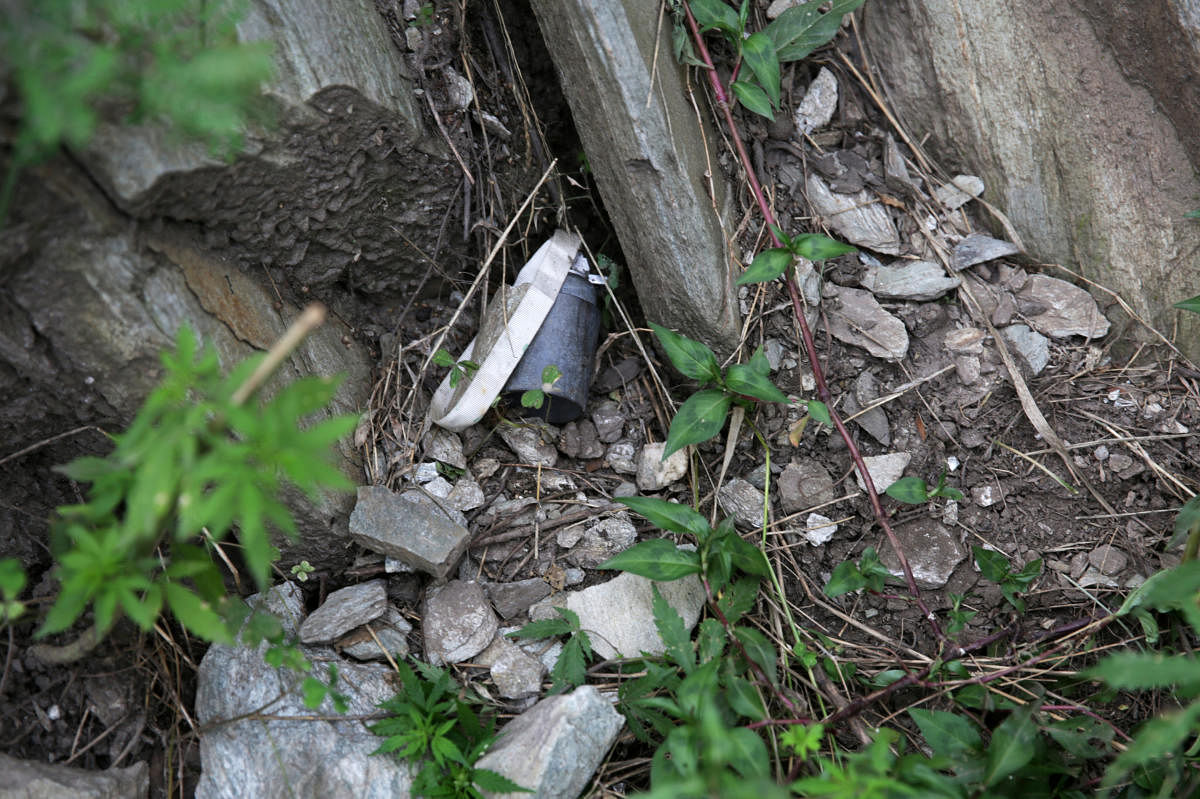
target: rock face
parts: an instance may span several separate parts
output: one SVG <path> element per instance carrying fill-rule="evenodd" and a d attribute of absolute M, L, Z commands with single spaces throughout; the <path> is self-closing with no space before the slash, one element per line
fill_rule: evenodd
<path fill-rule="evenodd" d="M 1170 310 L 1171 304 L 1192 294 L 1182 287 L 1200 285 L 1200 263 L 1193 255 L 1200 243 L 1200 225 L 1184 218 L 1200 193 L 1200 139 L 1200 17 L 1193 2 L 1162 0 L 1133 4 L 1112 0 L 1076 0 L 1051 6 L 1031 0 L 1014 0 L 999 5 L 988 0 L 880 0 L 861 9 L 862 32 L 875 66 L 888 82 L 889 96 L 916 140 L 930 135 L 929 148 L 945 162 L 967 164 L 988 186 L 983 198 L 1004 210 L 1019 233 L 1025 250 L 1038 259 L 1061 263 L 1118 292 L 1144 317 L 1163 331 L 1181 323 L 1176 340 L 1192 358 L 1200 356 L 1200 319 Z"/>
<path fill-rule="evenodd" d="M 702 585 L 694 575 L 668 582 L 653 583 L 647 579 L 625 571 L 610 581 L 567 595 L 567 608 L 578 614 L 583 629 L 588 632 L 594 649 L 601 658 L 620 656 L 635 657 L 642 652 L 660 654 L 666 650 L 655 626 L 652 609 L 654 586 L 680 615 L 688 629 L 696 624 L 705 601 Z"/>
<path fill-rule="evenodd" d="M 411 567 L 444 579 L 460 560 L 468 544 L 469 534 L 465 528 L 449 519 L 432 504 L 413 501 L 382 486 L 363 486 L 358 489 L 358 501 L 350 518 L 349 527 L 351 536 L 366 548 L 403 562 Z"/>
<path fill-rule="evenodd" d="M 687 101 L 680 68 L 671 55 L 670 26 L 658 26 L 659 9 L 655 4 L 632 0 L 599 3 L 582 0 L 534 0 L 533 8 L 557 68 L 585 150 L 624 250 L 639 296 L 656 298 L 657 321 L 727 352 L 736 345 L 738 320 L 732 278 L 713 202 L 709 199 L 710 185 L 719 193 L 715 206 L 724 213 L 725 188 L 720 179 L 706 180 L 713 153 L 705 153 L 705 141 L 697 127 L 695 113 Z M 710 129 L 706 140 L 717 141 Z"/>
<path fill-rule="evenodd" d="M 16 799 L 53 799 L 70 796 L 74 799 L 144 799 L 149 796 L 149 770 L 146 763 L 140 762 L 128 767 L 96 771 L 91 771 L 54 764 L 22 760 L 0 753 L 0 797 Z"/>

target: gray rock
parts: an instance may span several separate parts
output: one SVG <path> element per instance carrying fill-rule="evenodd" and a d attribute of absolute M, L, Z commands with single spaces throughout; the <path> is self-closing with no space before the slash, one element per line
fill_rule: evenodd
<path fill-rule="evenodd" d="M 564 570 L 564 581 L 565 585 L 577 585 L 583 582 L 586 576 L 586 574 L 583 569 L 577 568 L 568 568 Z"/>
<path fill-rule="evenodd" d="M 434 507 L 406 494 L 398 496 L 382 485 L 358 488 L 358 501 L 350 518 L 350 530 L 352 538 L 368 549 L 402 561 L 419 570 L 443 580 L 460 560 L 469 543 L 469 533 L 464 527 L 450 521 Z"/>
<path fill-rule="evenodd" d="M 1049 360 L 1049 342 L 1047 338 L 1023 324 L 1015 324 L 1004 328 L 1000 331 L 1006 342 L 1026 365 L 1030 370 L 1032 375 L 1037 375 L 1044 369 Z"/>
<path fill-rule="evenodd" d="M 1087 291 L 1068 282 L 1044 275 L 1031 275 L 1017 294 L 1018 306 L 1033 328 L 1052 338 L 1063 338 L 1075 335 L 1095 338 L 1105 335 L 1111 326 Z"/>
<path fill-rule="evenodd" d="M 777 480 L 781 505 L 784 512 L 789 515 L 805 509 L 831 502 L 835 498 L 833 482 L 825 468 L 815 461 L 807 459 L 792 460 L 786 467 Z"/>
<path fill-rule="evenodd" d="M 919 517 L 913 521 L 895 526 L 894 531 L 919 587 L 931 589 L 940 588 L 946 584 L 955 568 L 965 557 L 954 532 L 936 520 L 926 517 Z M 903 579 L 903 572 L 895 553 L 888 541 L 884 539 L 879 546 L 880 560 L 893 576 Z"/>
<path fill-rule="evenodd" d="M 358 660 L 387 660 L 385 652 L 395 659 L 402 659 L 408 656 L 409 650 L 407 636 L 412 630 L 412 625 L 394 608 L 388 607 L 382 616 L 337 641 L 337 648 L 345 654 Z"/>
<path fill-rule="evenodd" d="M 981 195 L 985 188 L 982 180 L 976 176 L 966 175 L 958 175 L 952 179 L 951 183 L 939 187 L 933 191 L 934 198 L 949 210 L 956 210 L 971 200 Z"/>
<path fill-rule="evenodd" d="M 804 97 L 795 112 L 795 122 L 797 130 L 803 134 L 809 134 L 826 126 L 830 121 L 836 109 L 838 100 L 838 84 L 836 78 L 829 69 L 822 67 L 809 86 Z"/>
<path fill-rule="evenodd" d="M 1111 470 L 1118 473 L 1124 472 L 1134 465 L 1134 461 L 1130 456 L 1123 452 L 1113 452 L 1108 459 L 1108 465 Z"/>
<path fill-rule="evenodd" d="M 386 582 L 382 578 L 344 588 L 328 595 L 325 602 L 304 620 L 300 627 L 300 640 L 307 644 L 328 644 L 353 629 L 378 618 L 387 610 Z"/>
<path fill-rule="evenodd" d="M 891 445 L 890 423 L 886 414 L 882 407 L 874 407 L 863 412 L 862 408 L 866 403 L 848 395 L 845 399 L 845 406 L 844 411 L 847 417 L 852 419 L 859 427 L 874 439 L 885 447 Z M 864 371 L 864 375 L 870 374 Z"/>
<path fill-rule="evenodd" d="M 1111 576 L 1118 574 L 1125 569 L 1128 564 L 1128 556 L 1118 548 L 1107 545 L 1100 545 L 1088 554 L 1088 562 L 1103 574 Z"/>
<path fill-rule="evenodd" d="M 524 651 L 512 641 L 498 636 L 479 659 L 490 668 L 490 675 L 500 695 L 510 699 L 519 699 L 540 694 L 545 668 L 540 660 Z"/>
<path fill-rule="evenodd" d="M 641 491 L 658 491 L 686 476 L 688 464 L 688 447 L 677 450 L 664 460 L 662 456 L 666 443 L 647 443 L 639 454 L 637 470 L 637 485 Z"/>
<path fill-rule="evenodd" d="M 874 356 L 894 361 L 903 359 L 908 349 L 909 339 L 903 322 L 883 309 L 870 293 L 862 290 L 840 287 L 831 283 L 826 286 L 827 299 L 834 300 L 828 304 L 828 323 L 830 333 L 843 342 L 864 348 Z"/>
<path fill-rule="evenodd" d="M 514 795 L 540 799 L 573 799 L 581 794 L 591 776 L 606 756 L 623 724 L 623 719 L 610 702 L 592 686 L 586 684 L 570 693 L 544 699 L 503 727 L 497 740 L 475 766 L 499 773 L 534 793 Z"/>
<path fill-rule="evenodd" d="M 824 180 L 815 174 L 810 174 L 806 182 L 808 198 L 815 212 L 826 219 L 835 230 L 849 242 L 879 252 L 895 255 L 899 254 L 900 247 L 899 235 L 889 213 L 872 192 L 864 190 L 851 194 L 840 194 L 832 192 Z"/>
<path fill-rule="evenodd" d="M 763 519 L 764 493 L 742 478 L 734 478 L 726 483 L 718 492 L 718 502 L 724 512 L 734 517 L 736 523 L 743 527 L 754 528 L 761 527 Z"/>
<path fill-rule="evenodd" d="M 838 527 L 829 517 L 816 513 L 810 513 L 806 521 L 806 528 L 802 531 L 805 537 L 812 546 L 819 546 L 825 544 L 836 534 Z"/>
<path fill-rule="evenodd" d="M 636 496 L 640 493 L 635 483 L 627 481 L 623 481 L 613 489 L 612 494 L 613 498 L 630 497 Z"/>
<path fill-rule="evenodd" d="M 972 385 L 980 379 L 981 373 L 981 362 L 979 357 L 971 355 L 960 355 L 954 357 L 954 364 L 957 375 L 962 383 L 966 385 Z"/>
<path fill-rule="evenodd" d="M 488 583 L 486 589 L 493 606 L 502 619 L 512 619 L 527 611 L 530 606 L 549 595 L 552 587 L 543 579 L 537 577 L 511 583 Z"/>
<path fill-rule="evenodd" d="M 998 503 L 1003 497 L 998 485 L 989 483 L 987 484 L 974 486 L 971 490 L 972 501 L 980 507 L 989 507 Z"/>
<path fill-rule="evenodd" d="M 615 514 L 584 530 L 577 543 L 573 544 L 564 559 L 577 566 L 584 568 L 596 568 L 610 558 L 632 546 L 637 540 L 637 530 L 624 512 Z"/>
<path fill-rule="evenodd" d="M 149 795 L 149 766 L 143 761 L 127 767 L 94 771 L 30 760 L 23 760 L 0 753 L 0 799 L 62 799 L 67 796 L 76 799 L 146 799 Z"/>
<path fill-rule="evenodd" d="M 486 497 L 481 486 L 475 481 L 464 477 L 459 479 L 446 497 L 447 505 L 458 511 L 463 512 L 480 507 L 486 502 Z"/>
<path fill-rule="evenodd" d="M 863 460 L 876 491 L 881 494 L 901 477 L 912 456 L 907 452 L 898 452 L 875 456 L 865 456 Z M 865 483 L 856 468 L 855 476 L 860 488 L 866 490 Z"/>
<path fill-rule="evenodd" d="M 427 659 L 431 664 L 455 663 L 470 659 L 484 650 L 492 640 L 498 628 L 498 620 L 479 583 L 454 580 L 440 586 L 433 586 L 427 590 L 422 613 L 422 627 Z"/>
<path fill-rule="evenodd" d="M 630 441 L 619 441 L 609 446 L 605 458 L 610 467 L 615 471 L 626 474 L 636 474 L 637 468 L 635 460 L 637 453 L 635 446 Z"/>
<path fill-rule="evenodd" d="M 616 402 L 609 400 L 600 404 L 593 412 L 591 418 L 601 442 L 611 444 L 617 442 L 621 437 L 626 417 L 620 410 L 619 406 Z"/>
<path fill-rule="evenodd" d="M 543 439 L 543 426 L 529 422 L 516 426 L 500 425 L 499 436 L 515 454 L 521 463 L 536 466 L 551 467 L 556 464 L 558 455 L 556 447 Z M 555 440 L 557 436 L 547 436 L 549 441 Z M 546 426 L 547 431 L 552 429 Z"/>
<path fill-rule="evenodd" d="M 437 461 L 459 469 L 467 469 L 467 464 L 461 439 L 458 434 L 434 425 L 423 439 L 423 450 L 426 458 L 433 461 Z"/>
<path fill-rule="evenodd" d="M 962 284 L 960 279 L 947 276 L 943 268 L 938 264 L 927 261 L 901 262 L 890 265 L 869 268 L 861 282 L 862 287 L 868 290 L 877 297 L 923 301 L 934 300 Z"/>
<path fill-rule="evenodd" d="M 256 649 L 213 644 L 200 663 L 195 703 L 197 718 L 206 728 L 199 740 L 203 770 L 195 794 L 198 799 L 219 799 L 364 796 L 370 799 L 388 799 L 409 795 L 412 780 L 407 767 L 392 758 L 372 756 L 380 741 L 360 720 L 341 720 L 328 699 L 316 712 L 326 720 L 313 720 L 314 711 L 303 705 L 302 675 L 268 666 L 263 659 L 266 643 Z M 379 703 L 395 695 L 390 669 L 380 664 L 340 661 L 338 689 L 348 697 L 350 717 L 377 714 Z M 288 583 L 249 598 L 250 605 L 264 607 L 281 616 L 286 630 L 293 633 L 302 610 L 300 591 Z M 315 652 L 325 659 L 334 659 L 333 651 L 319 647 Z M 254 712 L 272 715 L 270 721 L 243 717 Z"/>
<path fill-rule="evenodd" d="M 645 652 L 660 654 L 666 650 L 655 625 L 652 609 L 653 587 L 657 588 L 662 595 L 680 615 L 689 630 L 696 624 L 705 601 L 703 587 L 695 575 L 668 582 L 653 583 L 645 578 L 626 571 L 607 582 L 567 594 L 566 607 L 578 614 L 583 629 L 588 632 L 594 650 L 603 658 L 622 656 L 633 657 Z"/>
<path fill-rule="evenodd" d="M 558 442 L 558 449 L 570 458 L 593 459 L 604 456 L 605 448 L 598 436 L 597 428 L 591 420 L 585 419 L 568 423 L 562 428 Z"/>
<path fill-rule="evenodd" d="M 961 271 L 971 266 L 1006 256 L 1018 254 L 1021 250 L 1010 242 L 999 240 L 983 234 L 974 233 L 967 236 L 955 246 L 951 256 L 951 267 L 956 271 Z"/>
<path fill-rule="evenodd" d="M 945 348 L 954 355 L 982 355 L 983 347 L 982 343 L 986 333 L 980 329 L 972 327 L 967 327 L 950 330 L 945 333 L 943 340 Z"/>

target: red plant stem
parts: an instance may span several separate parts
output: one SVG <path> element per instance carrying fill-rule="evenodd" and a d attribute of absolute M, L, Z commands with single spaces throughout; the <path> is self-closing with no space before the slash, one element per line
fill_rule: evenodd
<path fill-rule="evenodd" d="M 901 565 L 909 591 L 939 640 L 943 640 L 944 636 L 936 617 L 924 602 L 903 549 L 882 508 L 877 491 L 864 462 L 860 451 L 831 402 L 832 397 L 818 358 L 814 339 L 805 317 L 802 299 L 791 269 L 784 278 L 812 370 L 819 400 L 826 405 L 835 427 L 847 445 L 848 450 L 862 479 L 876 519 L 885 533 Z M 747 182 L 768 226 L 768 233 L 776 248 L 783 245 L 775 233 L 777 222 L 764 195 L 751 161 L 732 115 L 732 108 L 687 0 L 683 0 L 683 7 L 690 32 L 703 62 L 716 98 L 717 105 L 723 115 L 736 151 L 746 174 Z"/>

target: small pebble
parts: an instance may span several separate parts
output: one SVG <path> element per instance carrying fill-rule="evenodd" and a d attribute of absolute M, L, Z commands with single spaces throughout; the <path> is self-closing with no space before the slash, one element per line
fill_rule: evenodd
<path fill-rule="evenodd" d="M 1094 450 L 1093 454 L 1096 460 L 1102 462 L 1109 458 L 1109 451 L 1107 447 L 1103 445 L 1100 445 Z"/>

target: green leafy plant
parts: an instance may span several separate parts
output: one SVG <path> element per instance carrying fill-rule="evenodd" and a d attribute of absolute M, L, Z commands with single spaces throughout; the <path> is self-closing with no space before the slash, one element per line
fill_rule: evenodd
<path fill-rule="evenodd" d="M 540 389 L 532 389 L 523 392 L 520 398 L 521 405 L 526 408 L 542 408 L 546 400 L 547 393 L 552 390 L 554 385 L 563 374 L 556 365 L 551 364 L 544 367 L 541 374 L 542 385 Z"/>
<path fill-rule="evenodd" d="M 305 559 L 299 563 L 292 566 L 291 571 L 292 575 L 300 582 L 306 582 L 308 578 L 315 570 L 313 566 Z"/>
<path fill-rule="evenodd" d="M 824 590 L 827 596 L 834 597 L 857 590 L 864 589 L 877 593 L 882 590 L 886 579 L 892 575 L 880 560 L 874 547 L 866 547 L 858 564 L 851 561 L 844 561 L 835 567 Z"/>
<path fill-rule="evenodd" d="M 885 493 L 894 499 L 907 504 L 923 504 L 934 499 L 941 497 L 956 501 L 963 501 L 964 495 L 957 489 L 946 485 L 947 472 L 943 471 L 939 477 L 938 484 L 931 489 L 922 479 L 915 477 L 902 477 L 886 488 Z"/>
<path fill-rule="evenodd" d="M 0 559 L 0 625 L 10 624 L 20 617 L 25 612 L 25 604 L 19 600 L 19 596 L 26 583 L 27 578 L 18 560 L 14 558 Z"/>
<path fill-rule="evenodd" d="M 415 796 L 482 799 L 483 791 L 494 793 L 532 792 L 494 771 L 476 768 L 475 764 L 497 737 L 494 716 L 481 716 L 458 695 L 459 689 L 448 671 L 417 662 L 420 676 L 406 663 L 399 662 L 396 670 L 402 686 L 397 696 L 379 705 L 390 716 L 369 726 L 371 731 L 385 739 L 374 754 L 393 754 L 417 769 L 412 788 Z"/>
<path fill-rule="evenodd" d="M 438 366 L 450 368 L 449 384 L 451 388 L 456 388 L 463 378 L 469 378 L 479 369 L 479 365 L 473 361 L 466 359 L 457 362 L 452 355 L 444 349 L 438 349 L 433 355 L 433 363 Z"/>
<path fill-rule="evenodd" d="M 1175 521 L 1173 536 L 1167 547 L 1177 546 L 1180 542 L 1184 543 L 1183 561 L 1190 561 L 1196 559 L 1200 545 L 1200 496 L 1194 496 L 1182 506 Z"/>
<path fill-rule="evenodd" d="M 551 672 L 552 684 L 550 693 L 555 694 L 569 687 L 581 686 L 586 680 L 586 664 L 592 653 L 590 638 L 581 628 L 579 616 L 567 608 L 555 607 L 559 617 L 530 622 L 519 630 L 509 634 L 510 637 L 528 639 L 541 639 L 564 635 L 569 636 Z"/>
<path fill-rule="evenodd" d="M 974 545 L 972 548 L 975 560 L 984 578 L 998 585 L 1006 600 L 1016 609 L 1023 613 L 1025 609 L 1025 602 L 1016 595 L 1024 591 L 1042 574 L 1043 562 L 1041 558 L 1030 561 L 1020 571 L 1014 572 L 1008 558 L 997 551 Z"/>
<path fill-rule="evenodd" d="M 782 246 L 764 250 L 757 255 L 746 270 L 737 280 L 738 285 L 773 281 L 786 273 L 790 275 L 790 270 L 796 259 L 801 258 L 814 262 L 818 262 L 849 253 L 857 252 L 856 248 L 816 233 L 801 234 L 791 237 L 777 227 L 774 231 Z"/>
<path fill-rule="evenodd" d="M 68 629 L 90 605 L 94 613 L 93 632 L 101 638 L 122 615 L 148 631 L 165 605 L 190 633 L 208 641 L 230 641 L 240 619 L 229 615 L 238 604 L 228 596 L 212 551 L 237 527 L 243 561 L 255 584 L 263 588 L 278 552 L 269 539 L 272 529 L 294 536 L 295 522 L 278 497 L 285 484 L 292 484 L 314 497 L 323 488 L 349 489 L 349 481 L 328 462 L 331 445 L 354 429 L 354 417 L 338 417 L 306 425 L 301 422 L 328 405 L 338 381 L 322 378 L 301 378 L 261 405 L 245 402 L 263 376 L 260 358 L 249 359 L 223 378 L 213 348 L 200 349 L 190 328 L 180 329 L 174 351 L 161 357 L 166 374 L 142 406 L 128 430 L 113 437 L 116 447 L 107 457 L 84 457 L 60 469 L 71 479 L 90 484 L 86 503 L 60 508 L 51 535 L 61 589 L 37 635 L 42 636 Z"/>

